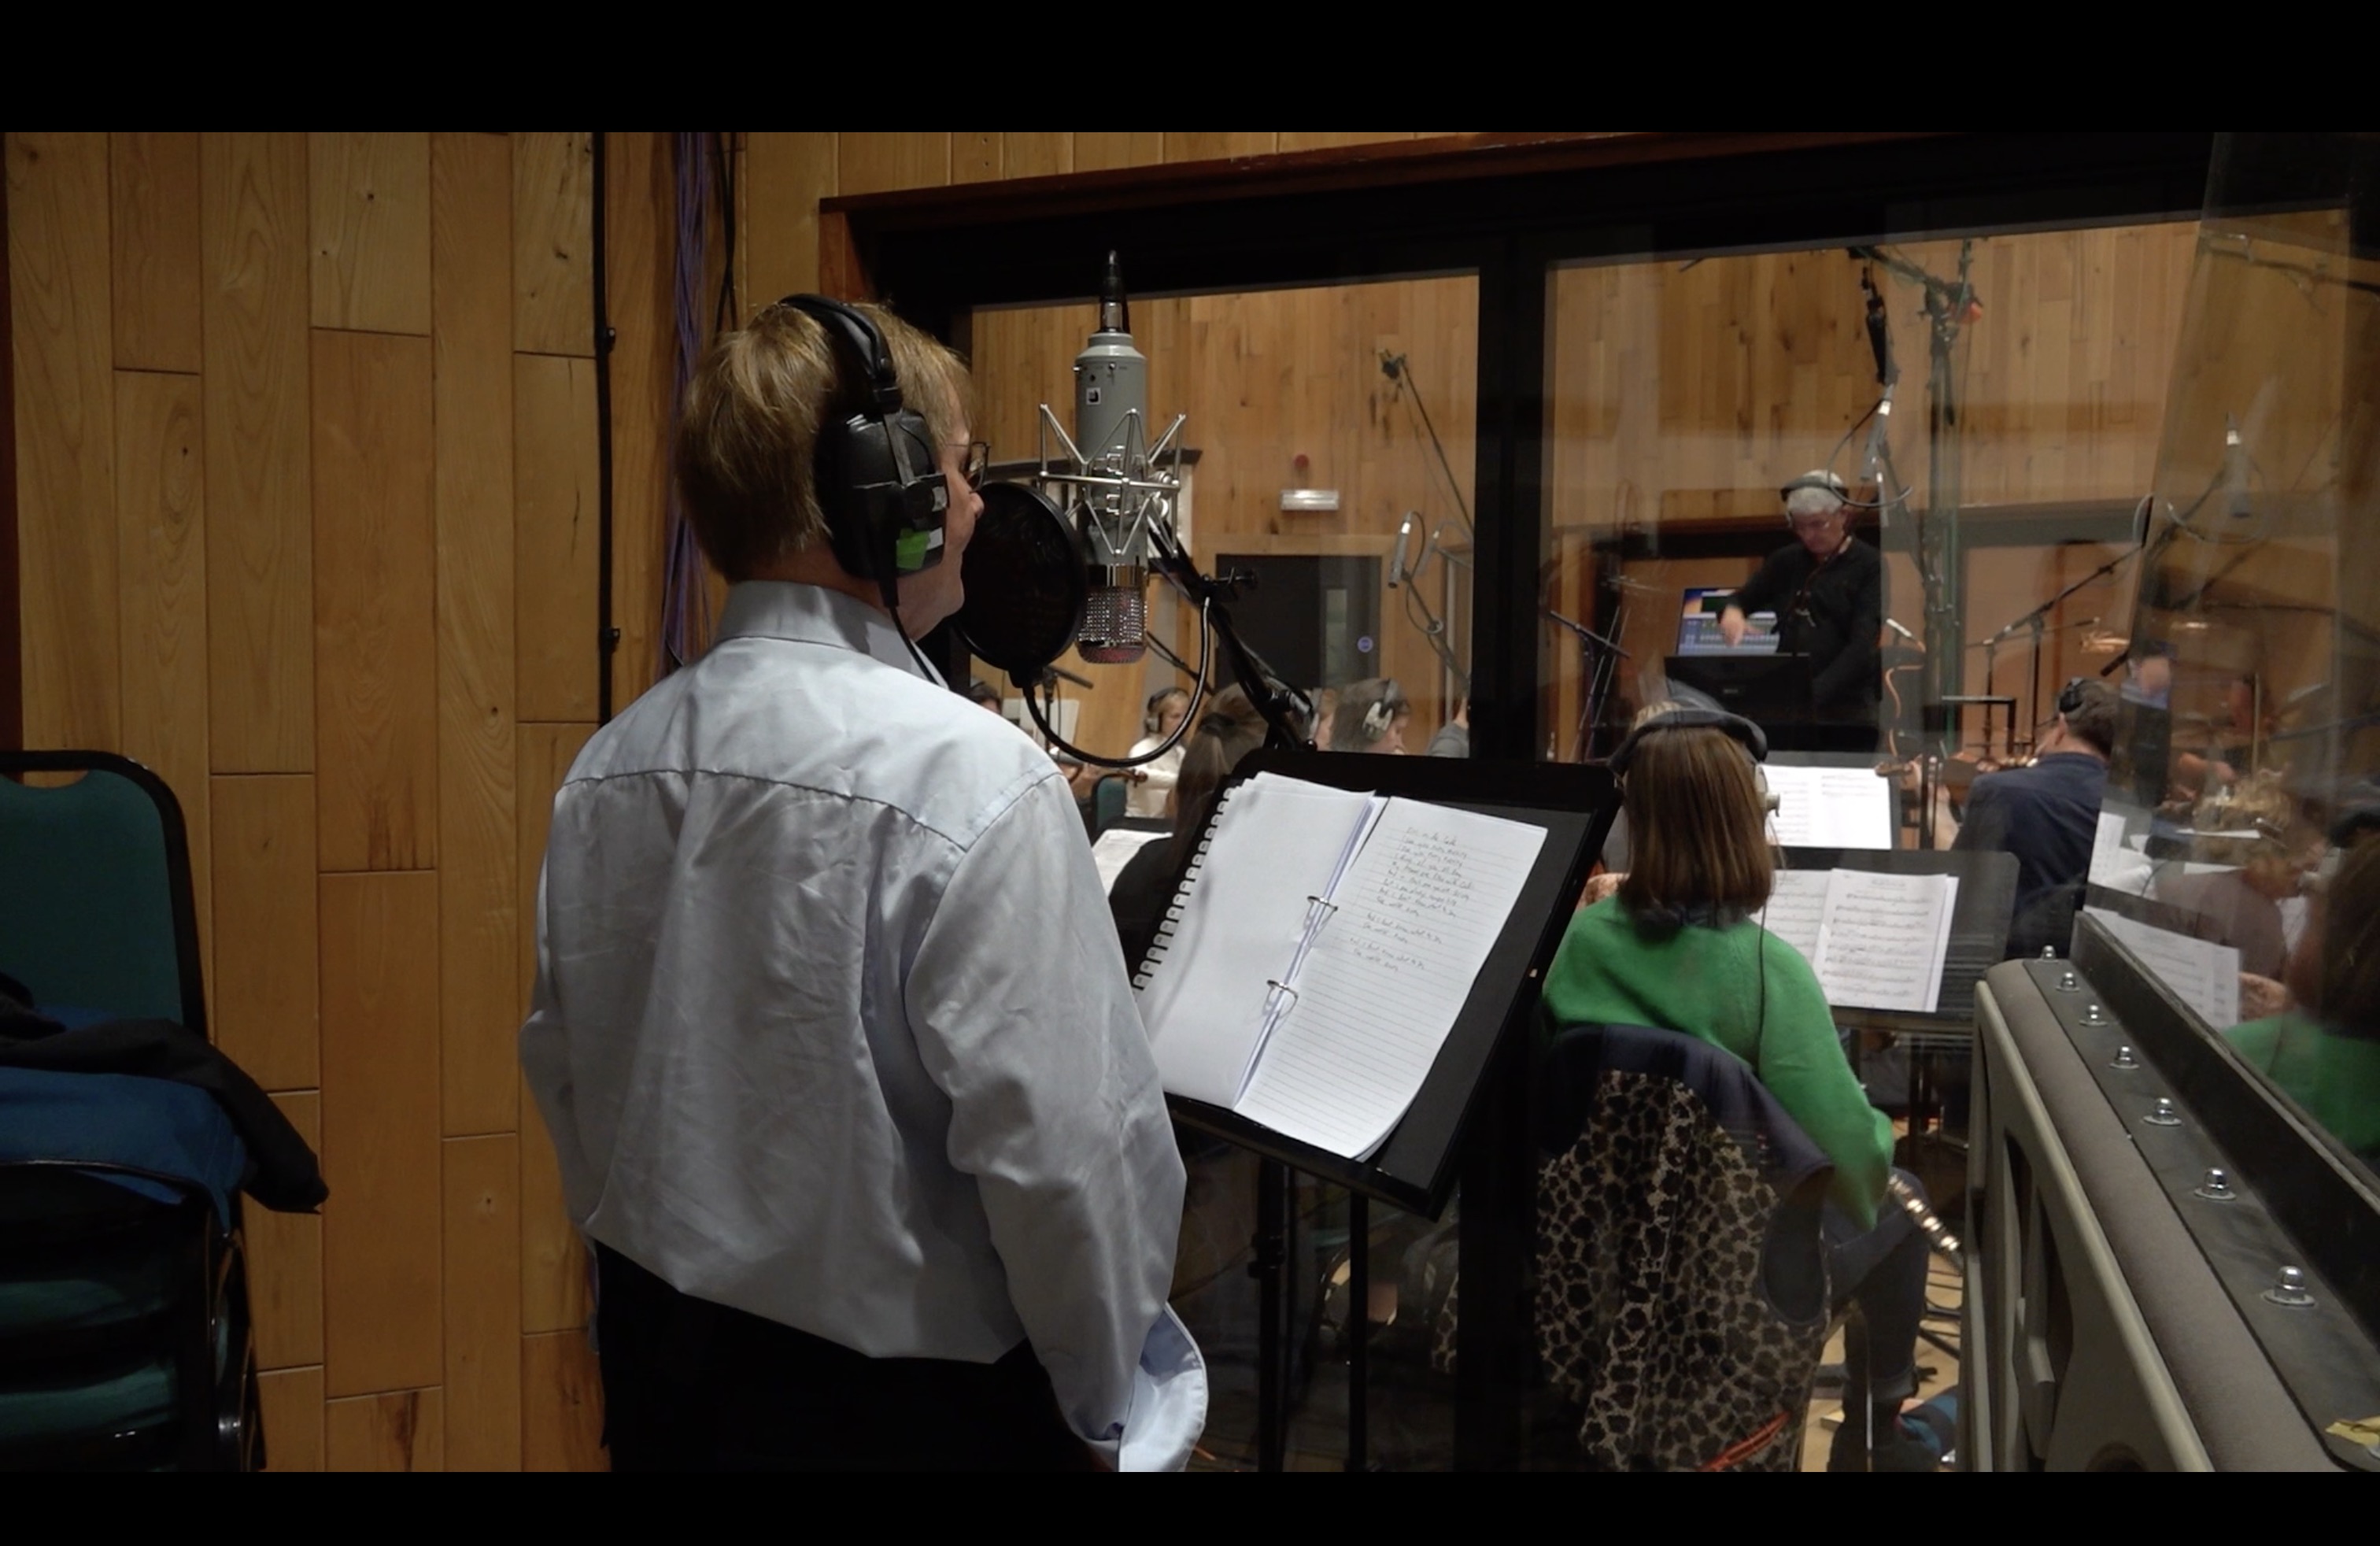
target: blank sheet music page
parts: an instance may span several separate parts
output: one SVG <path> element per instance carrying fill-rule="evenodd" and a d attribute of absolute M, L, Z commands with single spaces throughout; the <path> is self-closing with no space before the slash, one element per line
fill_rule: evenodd
<path fill-rule="evenodd" d="M 1151 948 L 1164 952 L 1148 969 L 1138 1002 L 1165 1090 L 1229 1108 L 1236 1102 L 1265 1017 L 1269 979 L 1288 972 L 1311 909 L 1306 895 L 1327 886 L 1354 823 L 1365 814 L 1370 797 L 1293 780 L 1259 778 L 1232 788 L 1216 822 L 1185 904 L 1177 897 L 1172 935 Z"/>
<path fill-rule="evenodd" d="M 1544 844 L 1546 832 L 1534 825 L 1402 799 L 1392 799 L 1337 890 L 1335 909 L 1322 928 L 1293 986 L 1298 997 L 1273 1033 L 1238 1108 L 1242 1114 L 1293 1138 L 1353 1158 L 1366 1158 L 1386 1139 L 1419 1090 L 1507 920 Z"/>

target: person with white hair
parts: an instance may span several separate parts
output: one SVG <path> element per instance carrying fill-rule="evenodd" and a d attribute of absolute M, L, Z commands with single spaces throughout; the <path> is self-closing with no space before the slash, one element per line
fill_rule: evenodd
<path fill-rule="evenodd" d="M 1810 670 L 1810 718 L 1825 728 L 1818 735 L 1828 749 L 1873 749 L 1881 687 L 1878 640 L 1883 616 L 1884 567 L 1879 551 L 1852 534 L 1848 488 L 1840 478 L 1821 468 L 1794 480 L 1780 490 L 1794 541 L 1772 552 L 1751 579 L 1736 592 L 1721 615 L 1718 631 L 1730 647 L 1740 644 L 1747 630 L 1747 613 L 1775 611 L 1780 652 L 1805 657 Z"/>

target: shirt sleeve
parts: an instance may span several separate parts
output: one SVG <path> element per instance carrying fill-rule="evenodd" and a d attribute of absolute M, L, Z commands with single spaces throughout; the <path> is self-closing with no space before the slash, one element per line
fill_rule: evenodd
<path fill-rule="evenodd" d="M 545 927 L 545 878 L 541 869 L 534 920 L 537 962 L 530 1014 L 519 1031 L 518 1049 L 526 1084 L 537 1104 L 554 1148 L 568 1209 L 574 1220 L 582 1223 L 591 1211 L 595 1190 L 591 1170 L 579 1138 L 577 1092 L 571 1068 L 569 1037 L 551 979 L 549 943 Z"/>
<path fill-rule="evenodd" d="M 1134 1370 L 1170 1288 L 1185 1178 L 1113 926 L 1073 805 L 1057 778 L 1043 778 L 997 818 L 957 863 L 905 978 L 906 1013 L 928 1073 L 953 1104 L 947 1153 L 956 1170 L 975 1177 L 1014 1306 L 1074 1433 L 1113 1457 L 1131 1406 Z"/>
<path fill-rule="evenodd" d="M 1765 941 L 1763 968 L 1768 997 L 1762 1016 L 1757 1076 L 1767 1090 L 1836 1165 L 1830 1198 L 1864 1228 L 1873 1226 L 1889 1167 L 1894 1138 L 1888 1117 L 1871 1104 L 1849 1065 L 1835 1030 L 1832 1014 L 1811 968 L 1794 948 L 1770 936 Z"/>
<path fill-rule="evenodd" d="M 1772 554 L 1759 567 L 1751 578 L 1736 590 L 1729 604 L 1739 608 L 1747 614 L 1774 607 L 1779 587 L 1779 554 Z"/>

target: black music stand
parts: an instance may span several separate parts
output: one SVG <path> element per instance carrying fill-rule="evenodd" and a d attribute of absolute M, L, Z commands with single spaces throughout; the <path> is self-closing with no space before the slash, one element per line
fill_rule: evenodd
<path fill-rule="evenodd" d="M 1289 1173 L 1296 1170 L 1346 1188 L 1351 1199 L 1348 1469 L 1366 1467 L 1368 1199 L 1376 1198 L 1428 1218 L 1443 1211 L 1461 1172 L 1467 1187 L 1460 1248 L 1465 1303 L 1492 1305 L 1519 1292 L 1535 1223 L 1525 1122 L 1525 1040 L 1542 982 L 1617 807 L 1616 785 L 1603 767 L 1266 749 L 1252 753 L 1233 773 L 1232 785 L 1262 773 L 1429 802 L 1540 826 L 1548 834 L 1506 925 L 1413 1103 L 1388 1139 L 1368 1160 L 1357 1161 L 1287 1138 L 1236 1113 L 1169 1094 L 1175 1119 L 1257 1154 L 1260 1163 L 1254 1272 L 1259 1283 L 1257 1459 L 1259 1470 L 1281 1470 L 1286 1453 L 1286 1351 L 1282 1313 Z M 1524 1330 L 1491 1310 L 1463 1316 L 1458 1328 L 1457 1458 L 1478 1463 L 1496 1448 L 1482 1436 L 1518 1410 L 1497 1381 L 1516 1382 L 1526 1345 Z"/>

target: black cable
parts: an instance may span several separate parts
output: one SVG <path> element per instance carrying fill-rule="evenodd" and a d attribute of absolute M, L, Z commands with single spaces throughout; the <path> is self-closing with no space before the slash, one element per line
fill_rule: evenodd
<path fill-rule="evenodd" d="M 597 632 L 598 724 L 606 724 L 613 715 L 613 661 L 620 640 L 620 631 L 613 624 L 613 487 L 611 357 L 616 335 L 608 320 L 606 244 L 606 133 L 600 131 L 591 134 L 591 285 L 598 443 L 598 628 Z"/>
<path fill-rule="evenodd" d="M 714 133 L 714 148 L 717 164 L 716 182 L 723 238 L 721 287 L 714 311 L 714 334 L 732 328 L 736 320 L 735 312 L 735 201 L 732 154 L 729 148 L 730 134 L 723 131 Z"/>

